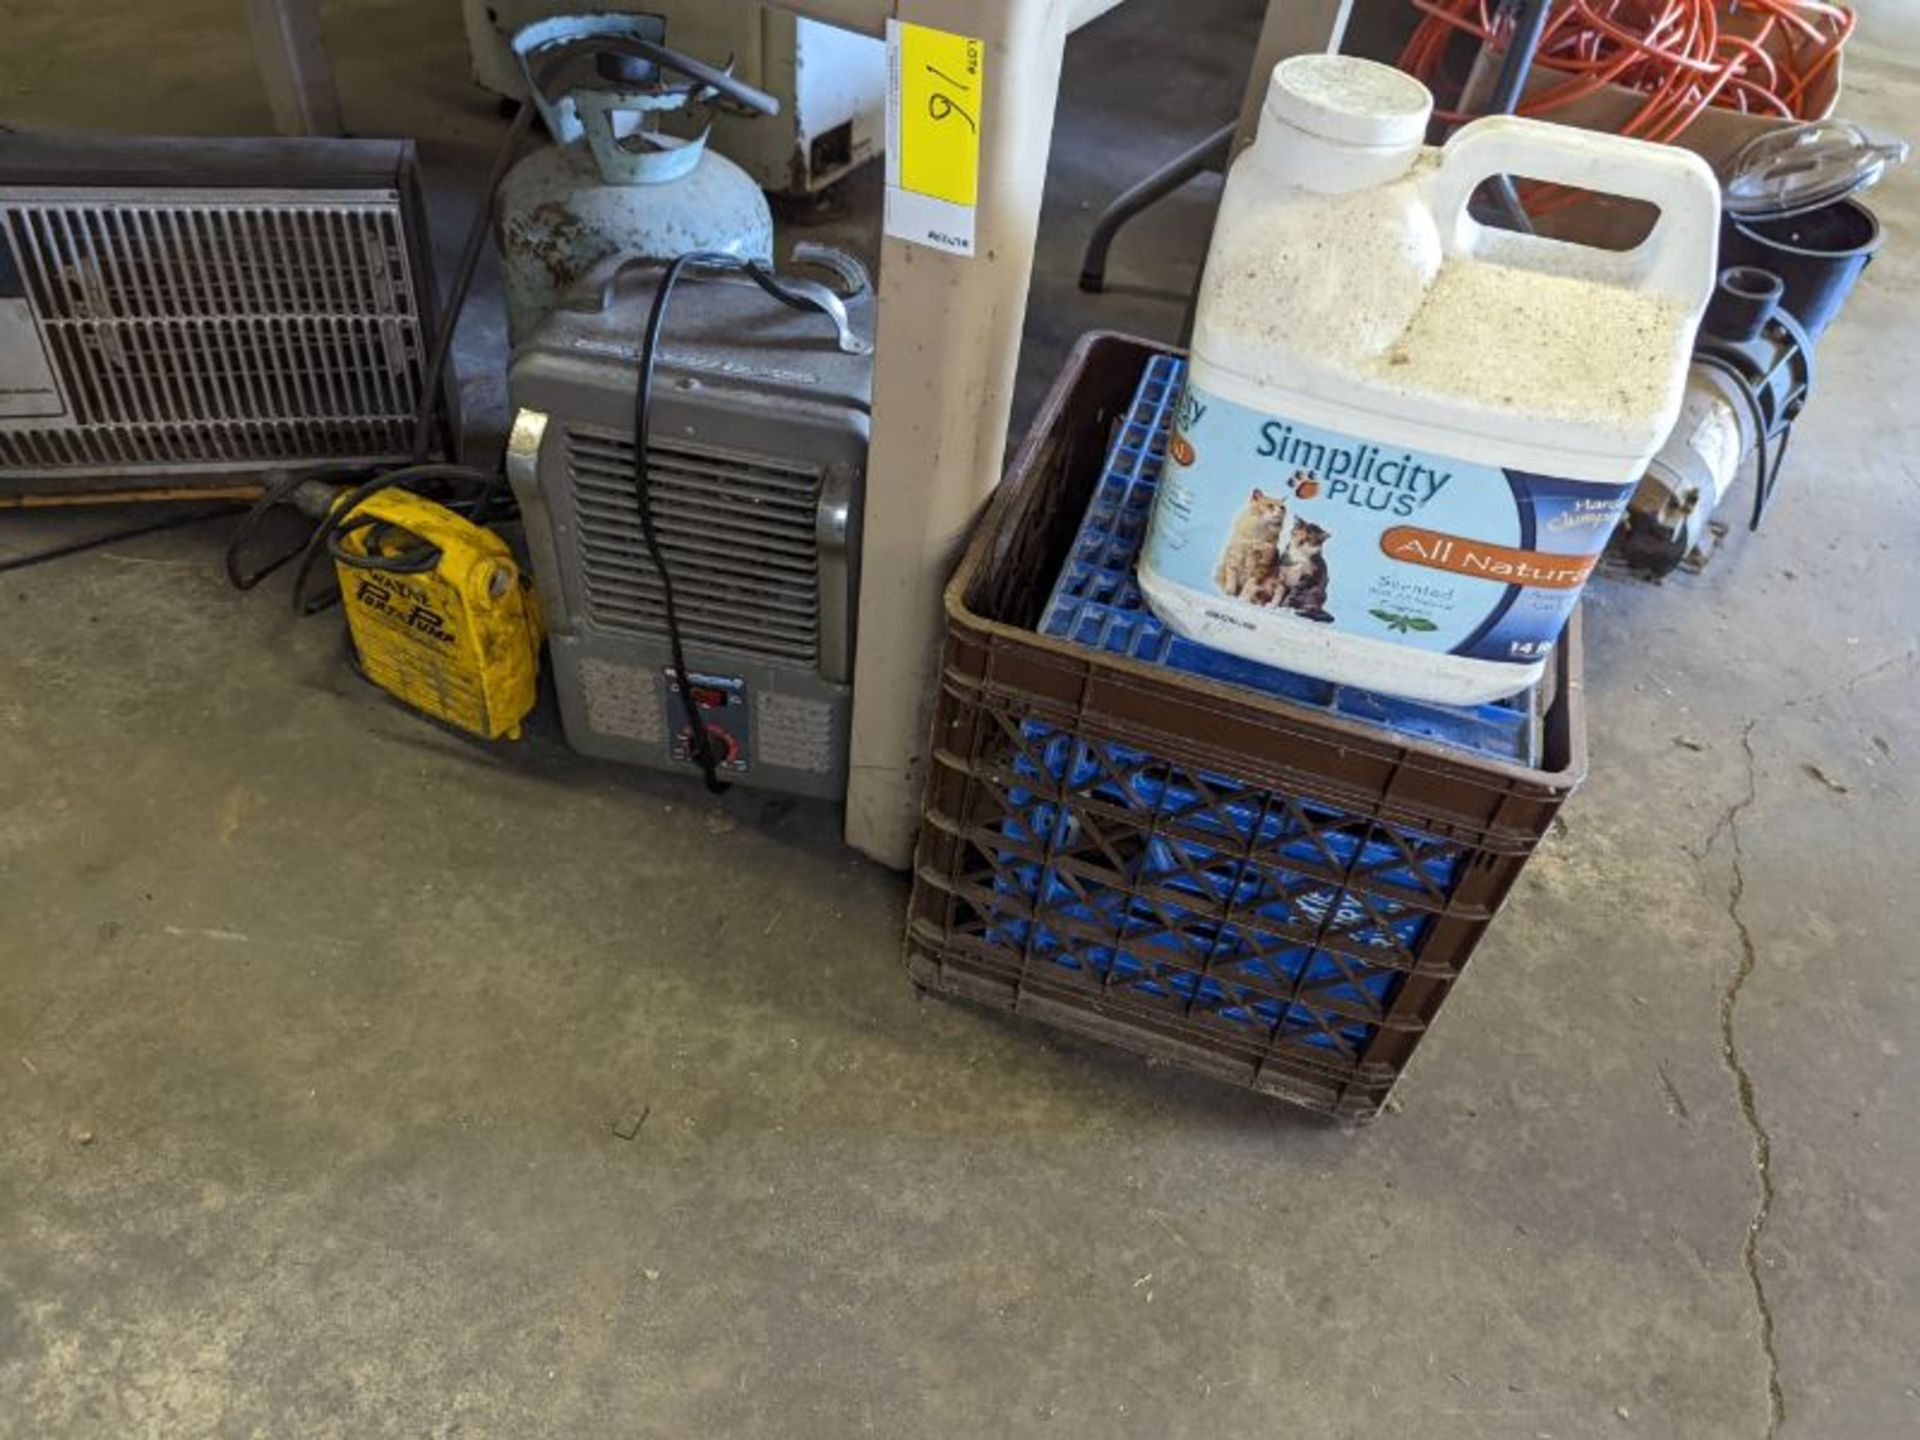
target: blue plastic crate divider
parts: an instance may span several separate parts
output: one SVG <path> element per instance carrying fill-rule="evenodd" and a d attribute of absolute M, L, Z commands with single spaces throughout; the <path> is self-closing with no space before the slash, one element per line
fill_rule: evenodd
<path fill-rule="evenodd" d="M 1197 785 L 1137 747 L 1087 742 L 1040 721 L 1028 720 L 1011 769 L 1027 784 L 1009 787 L 1001 835 L 1042 860 L 1003 851 L 993 889 L 1009 901 L 986 930 L 986 939 L 1062 969 L 1086 973 L 1114 992 L 1170 1004 L 1266 1039 L 1350 1057 L 1361 1056 L 1377 1027 L 1351 1013 L 1382 1014 L 1403 976 L 1398 968 L 1324 950 L 1278 933 L 1281 926 L 1312 927 L 1347 944 L 1414 954 L 1432 915 L 1348 888 L 1357 877 L 1431 900 L 1443 897 L 1457 874 L 1459 852 L 1443 841 L 1308 803 L 1232 798 L 1242 788 L 1224 777 L 1201 776 Z M 1080 839 L 1076 801 L 1139 815 L 1145 838 L 1117 886 L 1079 875 L 1069 885 L 1059 864 Z M 1293 870 L 1287 861 L 1314 865 L 1318 873 Z M 1154 887 L 1155 899 L 1134 892 L 1142 884 Z M 1167 894 L 1191 896 L 1191 909 Z M 1213 919 L 1226 906 L 1236 919 Z M 1211 845 L 1191 831 L 1218 837 Z"/>
<path fill-rule="evenodd" d="M 1107 463 L 1039 625 L 1040 633 L 1095 649 L 1249 688 L 1305 706 L 1492 758 L 1536 764 L 1539 727 L 1535 692 L 1480 706 L 1450 707 L 1386 696 L 1318 680 L 1214 650 L 1174 634 L 1153 615 L 1134 579 L 1134 565 L 1145 538 L 1170 434 L 1172 415 L 1184 385 L 1186 362 L 1170 355 L 1152 359 L 1108 456 Z"/>
<path fill-rule="evenodd" d="M 1165 838 L 1177 841 L 1185 854 L 1202 864 L 1215 853 L 1197 836 L 1211 833 L 1233 853 L 1257 852 L 1265 861 L 1285 859 L 1408 891 L 1411 895 L 1444 900 L 1458 876 L 1460 849 L 1455 843 L 1308 801 L 1273 803 L 1227 777 L 1201 774 L 1208 794 L 1140 749 L 1111 742 L 1096 747 L 1034 719 L 1023 723 L 1022 736 L 1042 756 L 1043 770 L 1026 753 L 1015 756 L 1013 770 L 1036 787 L 1009 791 L 1033 839 L 1063 841 L 1058 827 L 1073 820 L 1053 796 L 1081 797 L 1157 817 Z"/>

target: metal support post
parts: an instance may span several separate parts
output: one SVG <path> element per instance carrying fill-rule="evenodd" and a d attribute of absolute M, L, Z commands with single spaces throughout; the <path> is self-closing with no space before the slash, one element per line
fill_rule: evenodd
<path fill-rule="evenodd" d="M 318 0 L 247 0 L 247 14 L 258 65 L 278 134 L 293 136 L 336 136 L 344 134 L 343 117 L 331 68 L 324 46 Z"/>
<path fill-rule="evenodd" d="M 1069 10 L 1066 0 L 1009 0 L 985 6 L 965 0 L 900 0 L 899 18 L 980 38 L 986 58 L 975 256 L 961 258 L 887 238 L 882 249 L 872 438 L 865 513 L 846 838 L 856 849 L 897 869 L 909 865 L 919 812 L 931 699 L 937 682 L 944 587 L 968 533 L 1001 473 Z"/>

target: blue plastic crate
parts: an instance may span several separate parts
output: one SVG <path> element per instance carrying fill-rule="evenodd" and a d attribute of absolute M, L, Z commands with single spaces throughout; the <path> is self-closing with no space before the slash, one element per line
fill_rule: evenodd
<path fill-rule="evenodd" d="M 1094 742 L 1032 717 L 1021 723 L 995 879 L 987 939 L 1119 997 L 1178 1007 L 1185 1017 L 1248 1033 L 1267 1045 L 1349 1064 L 1362 1057 L 1461 875 L 1470 848 L 1459 842 L 1212 773 L 1183 771 L 1144 750 L 1111 741 Z M 1186 366 L 1163 355 L 1149 363 L 1039 626 L 1047 635 L 1275 695 L 1297 704 L 1505 761 L 1535 762 L 1539 726 L 1532 696 L 1478 707 L 1434 706 L 1339 686 L 1211 650 L 1174 634 L 1150 612 L 1134 578 Z"/>
<path fill-rule="evenodd" d="M 1217 651 L 1177 635 L 1154 617 L 1136 583 L 1134 568 L 1148 528 L 1175 409 L 1185 381 L 1185 361 L 1164 354 L 1150 361 L 1127 418 L 1113 441 L 1105 467 L 1038 627 L 1042 634 L 1278 696 L 1296 704 L 1500 760 L 1537 764 L 1540 728 L 1536 691 L 1481 706 L 1453 707 L 1408 700 L 1321 681 Z"/>
<path fill-rule="evenodd" d="M 1179 1007 L 1184 1016 L 1226 1026 L 1268 1044 L 1345 1063 L 1361 1058 L 1461 870 L 1462 850 L 1455 842 L 1306 801 L 1253 792 L 1224 776 L 1183 774 L 1141 749 L 1114 743 L 1092 744 L 1037 720 L 1023 722 L 1000 834 L 1010 844 L 997 857 L 987 941 L 1080 976 L 1114 996 Z M 1125 854 L 1113 854 L 1116 836 L 1127 844 Z"/>
<path fill-rule="evenodd" d="M 1185 374 L 1181 365 L 1143 342 L 1097 334 L 1082 344 L 1049 400 L 1049 444 L 1029 444 L 963 563 L 949 602 L 951 685 L 941 689 L 909 935 L 909 966 L 917 984 L 999 1006 L 1343 1116 L 1370 1119 L 1380 1107 L 1580 771 L 1583 753 L 1576 630 L 1560 646 L 1539 733 L 1529 701 L 1456 710 L 1365 694 L 1215 653 L 1177 638 L 1151 615 L 1133 579 Z M 1065 566 L 1007 538 L 1040 527 L 1056 535 L 1061 498 L 1091 495 Z M 1260 758 L 1236 759 L 1207 720 L 1217 707 Z M 1126 417 L 1104 455 L 1078 441 L 1119 410 Z M 1194 675 L 1256 693 L 1202 706 Z M 1013 615 L 1051 588 L 1041 634 L 1021 630 Z M 1077 692 L 1058 682 L 1063 669 L 1089 682 Z"/>

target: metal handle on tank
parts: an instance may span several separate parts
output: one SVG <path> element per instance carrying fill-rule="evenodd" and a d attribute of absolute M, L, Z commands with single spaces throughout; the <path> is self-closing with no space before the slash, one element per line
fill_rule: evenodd
<path fill-rule="evenodd" d="M 595 88 L 624 92 L 647 88 L 634 72 L 649 67 L 658 72 L 673 72 L 693 83 L 685 88 L 686 98 L 707 101 L 717 96 L 742 113 L 775 117 L 781 111 L 777 98 L 731 75 L 731 63 L 719 68 L 658 42 L 666 30 L 658 16 L 606 15 L 553 15 L 520 28 L 510 42 L 531 95 L 556 140 L 564 144 L 580 139 L 579 122 L 564 97 L 553 94 L 553 81 L 571 65 L 587 57 L 594 61 Z"/>
<path fill-rule="evenodd" d="M 843 354 L 867 355 L 873 347 L 854 331 L 844 300 L 830 288 L 822 283 L 789 275 L 778 275 L 752 262 L 740 261 L 734 270 L 707 277 L 706 283 L 752 284 L 777 301 L 799 311 L 821 313 L 837 327 L 836 344 Z M 634 257 L 619 263 L 607 274 L 596 295 L 565 301 L 560 308 L 583 313 L 603 313 L 613 306 L 627 276 L 662 269 L 662 260 L 646 257 Z"/>

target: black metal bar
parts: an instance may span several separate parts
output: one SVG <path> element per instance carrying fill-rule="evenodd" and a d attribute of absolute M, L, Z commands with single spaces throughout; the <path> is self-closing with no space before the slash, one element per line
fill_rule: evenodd
<path fill-rule="evenodd" d="M 1510 114 L 1515 111 L 1550 14 L 1552 0 L 1515 0 L 1510 8 L 1513 28 L 1496 82 L 1486 108 L 1486 114 Z"/>
<path fill-rule="evenodd" d="M 1230 123 L 1205 138 L 1122 193 L 1101 213 L 1086 248 L 1079 284 L 1083 291 L 1100 294 L 1104 289 L 1107 255 L 1118 230 L 1131 219 L 1202 172 L 1224 169 L 1238 123 Z"/>
<path fill-rule="evenodd" d="M 1513 0 L 1507 8 L 1512 20 L 1512 30 L 1495 84 L 1484 114 L 1513 114 L 1516 109 L 1551 11 L 1551 0 Z M 1517 230 L 1531 234 L 1533 226 L 1511 177 L 1503 175 L 1495 180 L 1496 195 Z"/>

